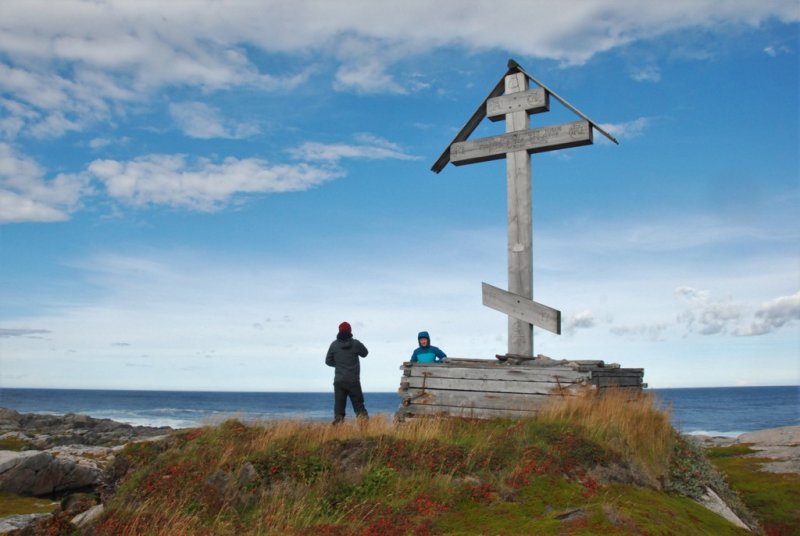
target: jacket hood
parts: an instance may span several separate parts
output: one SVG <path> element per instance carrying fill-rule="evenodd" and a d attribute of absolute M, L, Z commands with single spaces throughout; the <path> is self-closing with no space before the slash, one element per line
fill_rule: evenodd
<path fill-rule="evenodd" d="M 337 335 L 337 340 L 342 341 L 349 341 L 353 339 L 353 337 L 352 333 L 348 332 L 339 332 Z"/>
<path fill-rule="evenodd" d="M 418 341 L 422 338 L 426 338 L 428 339 L 428 343 L 429 345 L 431 344 L 431 340 L 428 332 L 426 331 L 420 331 L 418 335 Z"/>

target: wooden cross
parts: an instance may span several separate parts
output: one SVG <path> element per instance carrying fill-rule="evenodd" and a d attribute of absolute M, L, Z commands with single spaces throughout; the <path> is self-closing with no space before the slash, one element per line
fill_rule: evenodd
<path fill-rule="evenodd" d="M 530 154 L 584 145 L 593 144 L 593 129 L 598 130 L 616 144 L 616 139 L 546 86 L 531 76 L 515 60 L 509 60 L 507 72 L 432 167 L 433 172 L 439 173 L 449 161 L 458 166 L 472 163 L 505 158 L 507 165 L 508 229 L 508 292 L 483 282 L 482 288 L 483 304 L 508 315 L 508 354 L 533 356 L 533 325 L 557 333 L 561 333 L 561 312 L 533 301 L 533 263 L 532 178 Z M 531 129 L 529 115 L 549 111 L 549 96 L 552 96 L 581 118 L 579 121 L 541 128 Z M 487 115 L 491 121 L 506 120 L 506 134 L 467 141 L 469 136 Z M 528 81 L 532 81 L 540 87 L 529 90 Z"/>

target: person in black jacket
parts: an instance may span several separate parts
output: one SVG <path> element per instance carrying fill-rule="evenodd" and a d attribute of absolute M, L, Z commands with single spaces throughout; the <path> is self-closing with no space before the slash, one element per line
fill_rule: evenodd
<path fill-rule="evenodd" d="M 326 365 L 335 368 L 334 385 L 334 419 L 333 424 L 338 424 L 345 420 L 345 411 L 347 398 L 349 397 L 354 411 L 358 418 L 367 418 L 368 414 L 364 403 L 364 399 L 360 381 L 360 366 L 359 357 L 367 357 L 368 349 L 358 340 L 353 338 L 351 326 L 348 322 L 342 322 L 339 326 L 339 331 L 335 340 L 331 343 L 326 358 Z"/>

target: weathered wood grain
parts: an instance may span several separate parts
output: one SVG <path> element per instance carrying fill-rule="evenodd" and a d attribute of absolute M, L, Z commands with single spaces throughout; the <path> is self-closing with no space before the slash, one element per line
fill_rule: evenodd
<path fill-rule="evenodd" d="M 497 136 L 482 138 L 472 141 L 457 142 L 452 145 L 450 153 L 450 160 L 455 166 L 505 158 L 507 154 L 522 151 L 530 153 L 535 153 L 592 144 L 593 140 L 591 127 L 587 121 L 579 121 L 552 126 L 516 131 Z"/>
<path fill-rule="evenodd" d="M 508 94 L 501 96 L 488 99 L 486 105 L 486 114 L 491 121 L 497 121 L 505 119 L 505 115 L 511 113 L 518 112 L 537 113 L 549 111 L 549 98 L 547 92 L 540 88 L 528 90 L 521 92 Z"/>
<path fill-rule="evenodd" d="M 470 358 L 448 357 L 444 363 L 418 363 L 404 362 L 401 368 L 404 368 L 412 366 L 416 367 L 433 366 L 451 366 L 475 368 L 499 368 L 511 366 L 507 363 L 504 363 L 498 360 L 494 360 Z"/>
<path fill-rule="evenodd" d="M 556 383 L 557 381 L 563 383 L 572 383 L 590 379 L 590 373 L 564 368 L 554 368 L 539 369 L 531 367 L 510 367 L 478 368 L 438 366 L 422 367 L 413 366 L 409 368 L 407 376 L 412 377 L 429 377 L 459 379 L 493 380 L 539 382 Z"/>
<path fill-rule="evenodd" d="M 403 402 L 398 414 L 407 416 L 444 414 L 461 417 L 488 418 L 500 417 L 513 418 L 533 414 L 547 401 L 559 396 L 578 396 L 586 389 L 595 390 L 602 394 L 617 391 L 629 394 L 632 399 L 643 393 L 643 369 L 626 369 L 601 366 L 603 361 L 585 360 L 578 367 L 575 362 L 545 361 L 552 365 L 536 365 L 534 361 L 527 361 L 522 364 L 478 359 L 456 358 L 445 363 L 404 363 L 399 394 Z"/>
<path fill-rule="evenodd" d="M 518 295 L 493 286 L 484 282 L 482 288 L 483 305 L 494 309 L 513 317 L 557 334 L 561 334 L 561 312 L 555 309 Z"/>
<path fill-rule="evenodd" d="M 640 375 L 640 376 L 644 374 L 644 369 L 640 368 L 624 368 L 619 367 L 615 368 L 602 368 L 596 369 L 592 371 L 594 375 L 611 375 L 615 376 L 624 375 Z"/>
<path fill-rule="evenodd" d="M 398 414 L 402 416 L 452 416 L 466 418 L 484 419 L 499 418 L 518 418 L 535 417 L 536 411 L 507 410 L 500 410 L 484 408 L 467 408 L 450 406 L 420 405 L 412 405 L 399 409 Z"/>
<path fill-rule="evenodd" d="M 409 389 L 402 393 L 403 400 L 411 404 L 426 405 L 438 405 L 475 408 L 521 410 L 530 411 L 537 409 L 550 400 L 552 395 L 476 392 L 434 389 Z M 572 394 L 565 394 L 566 397 Z"/>
<path fill-rule="evenodd" d="M 506 153 L 507 201 L 507 225 L 508 291 L 531 300 L 533 299 L 533 255 L 532 182 L 531 159 L 526 150 L 519 148 Z M 533 325 L 529 322 L 509 315 L 508 320 L 508 352 L 529 355 L 533 354 Z M 506 134 L 514 135 L 531 130 L 529 115 L 523 110 L 505 114 Z M 528 91 L 528 80 L 521 72 L 505 76 L 505 94 L 510 95 Z"/>
<path fill-rule="evenodd" d="M 623 372 L 618 374 L 598 374 L 597 371 L 591 371 L 587 374 L 591 374 L 591 378 L 621 378 L 643 380 L 643 374 L 639 373 L 627 373 Z"/>
<path fill-rule="evenodd" d="M 642 383 L 641 378 L 625 377 L 600 377 L 591 381 L 600 387 L 615 386 L 620 386 L 641 387 Z"/>
<path fill-rule="evenodd" d="M 437 389 L 507 393 L 534 394 L 547 394 L 556 393 L 564 389 L 579 390 L 582 386 L 576 383 L 564 382 L 529 382 L 494 380 L 441 378 L 431 377 L 411 377 L 401 379 L 401 389 L 412 389 L 416 388 Z"/>

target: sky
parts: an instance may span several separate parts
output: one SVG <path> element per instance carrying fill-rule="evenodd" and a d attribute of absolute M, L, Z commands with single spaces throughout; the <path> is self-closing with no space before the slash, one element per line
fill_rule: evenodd
<path fill-rule="evenodd" d="M 644 370 L 650 388 L 800 384 L 800 5 L 794 0 L 678 0 L 646 5 L 630 0 L 545 1 L 205 0 L 170 2 L 139 0 L 0 0 L 0 387 L 265 391 L 328 391 L 333 377 L 323 360 L 342 320 L 370 350 L 361 367 L 364 391 L 394 391 L 421 329 L 451 357 L 491 359 L 507 351 L 507 316 L 482 305 L 481 282 L 507 288 L 506 185 L 504 159 L 432 171 L 431 166 L 506 71 L 509 57 L 619 139 L 617 146 L 595 131 L 594 145 L 533 154 L 534 300 L 562 311 L 562 335 L 534 329 L 534 353 L 557 359 L 597 359 Z M 533 128 L 575 121 L 578 117 L 551 98 L 550 111 L 530 116 Z M 505 124 L 484 120 L 469 139 L 501 134 Z"/>

